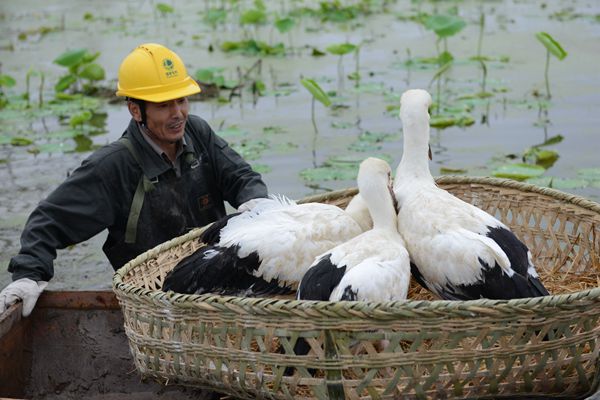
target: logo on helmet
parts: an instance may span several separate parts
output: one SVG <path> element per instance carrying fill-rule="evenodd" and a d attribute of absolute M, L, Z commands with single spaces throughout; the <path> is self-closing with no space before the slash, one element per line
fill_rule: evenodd
<path fill-rule="evenodd" d="M 175 69 L 175 65 L 171 59 L 165 58 L 162 63 L 162 64 L 166 71 L 166 77 L 169 78 L 174 77 L 178 75 L 178 71 Z"/>

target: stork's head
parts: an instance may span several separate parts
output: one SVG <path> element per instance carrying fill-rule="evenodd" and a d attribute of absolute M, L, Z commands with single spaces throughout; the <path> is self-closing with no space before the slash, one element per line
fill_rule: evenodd
<path fill-rule="evenodd" d="M 390 165 L 385 161 L 381 159 L 373 157 L 368 157 L 360 165 L 357 180 L 359 191 L 365 198 L 365 200 L 369 201 L 369 194 L 365 193 L 368 192 L 378 196 L 382 193 L 378 190 L 381 188 L 386 187 L 389 192 L 394 204 L 394 208 L 397 210 L 397 205 L 395 200 L 395 196 L 393 192 L 393 184 L 392 171 Z"/>
<path fill-rule="evenodd" d="M 403 122 L 416 122 L 426 118 L 427 123 L 429 120 L 429 115 L 428 110 L 432 103 L 431 95 L 425 90 L 419 89 L 412 89 L 404 92 L 401 97 L 400 106 L 400 117 Z"/>

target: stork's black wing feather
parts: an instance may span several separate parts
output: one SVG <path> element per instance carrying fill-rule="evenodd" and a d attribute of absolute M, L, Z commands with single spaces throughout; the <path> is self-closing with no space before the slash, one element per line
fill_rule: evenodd
<path fill-rule="evenodd" d="M 241 214 L 241 212 L 238 212 L 227 215 L 211 224 L 200 236 L 200 241 L 208 245 L 213 245 L 217 244 L 220 240 L 220 236 L 221 230 L 228 224 L 229 220 Z"/>

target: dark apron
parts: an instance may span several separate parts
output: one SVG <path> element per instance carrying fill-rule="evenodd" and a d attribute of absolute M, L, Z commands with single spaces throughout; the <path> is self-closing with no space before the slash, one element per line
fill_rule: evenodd
<path fill-rule="evenodd" d="M 104 251 L 115 270 L 140 254 L 164 242 L 187 233 L 194 228 L 203 226 L 225 216 L 225 209 L 222 198 L 215 189 L 217 187 L 213 177 L 212 167 L 205 156 L 198 160 L 192 151 L 181 155 L 181 176 L 177 177 L 173 168 L 151 181 L 143 176 L 135 196 L 143 197 L 141 208 L 139 202 L 133 201 L 132 206 L 133 214 L 137 214 L 137 221 L 132 221 L 132 213 L 130 209 L 127 232 L 109 232 L 109 238 L 105 244 Z M 140 185 L 144 188 L 143 179 L 147 180 L 145 189 L 139 195 Z M 131 152 L 133 147 L 126 146 Z M 114 244 L 109 247 L 109 241 Z"/>

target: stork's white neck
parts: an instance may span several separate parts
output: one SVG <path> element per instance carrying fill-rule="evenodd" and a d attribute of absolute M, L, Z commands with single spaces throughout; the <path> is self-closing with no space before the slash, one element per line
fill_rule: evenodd
<path fill-rule="evenodd" d="M 373 222 L 373 228 L 382 229 L 388 229 L 393 231 L 397 231 L 397 216 L 392 194 L 389 190 L 387 182 L 379 182 L 375 179 L 367 184 L 360 188 L 360 193 L 366 202 Z"/>
<path fill-rule="evenodd" d="M 429 169 L 429 140 L 430 130 L 428 118 L 416 118 L 413 116 L 409 115 L 402 118 L 403 124 L 404 145 L 402 158 L 396 172 L 396 182 L 395 187 L 397 188 L 398 184 L 402 182 L 412 182 L 416 180 L 424 183 L 426 182 L 435 183 Z"/>

